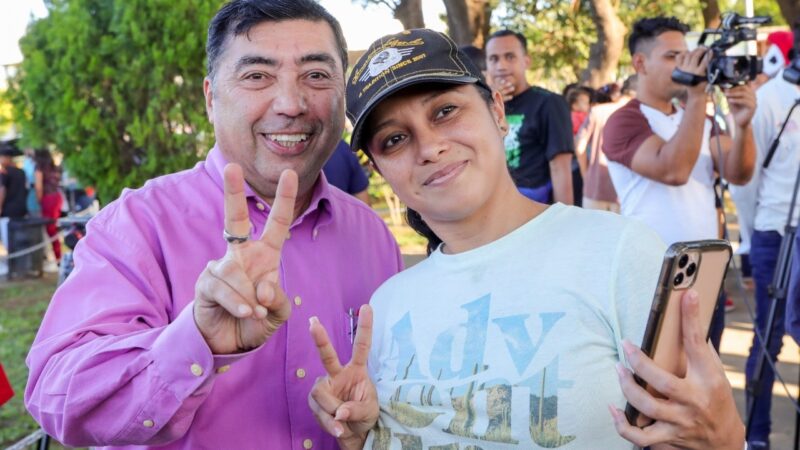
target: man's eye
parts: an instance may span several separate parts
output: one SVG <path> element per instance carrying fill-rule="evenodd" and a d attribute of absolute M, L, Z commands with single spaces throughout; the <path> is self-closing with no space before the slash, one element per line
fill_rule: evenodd
<path fill-rule="evenodd" d="M 262 80 L 266 78 L 263 73 L 253 73 L 252 74 L 248 74 L 245 78 L 249 80 L 253 80 L 258 81 Z"/>
<path fill-rule="evenodd" d="M 323 72 L 313 72 L 309 74 L 309 78 L 316 80 L 321 80 L 330 78 L 327 73 Z"/>

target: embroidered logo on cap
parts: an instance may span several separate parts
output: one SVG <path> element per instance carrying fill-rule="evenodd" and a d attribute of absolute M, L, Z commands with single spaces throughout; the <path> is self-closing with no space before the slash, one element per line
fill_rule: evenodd
<path fill-rule="evenodd" d="M 391 47 L 390 48 L 386 48 L 374 56 L 370 61 L 368 65 L 368 71 L 363 74 L 359 79 L 359 81 L 363 82 L 382 73 L 385 70 L 401 61 L 406 56 L 410 55 L 415 47 L 405 48 L 399 49 Z"/>

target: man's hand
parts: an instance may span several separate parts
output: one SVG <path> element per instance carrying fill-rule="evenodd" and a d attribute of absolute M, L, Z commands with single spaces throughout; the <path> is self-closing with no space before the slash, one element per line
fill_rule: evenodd
<path fill-rule="evenodd" d="M 371 345 L 372 329 L 372 312 L 369 305 L 365 305 L 360 308 L 357 330 L 354 341 L 353 355 L 351 361 L 342 368 L 337 354 L 330 341 L 325 329 L 315 317 L 311 319 L 310 330 L 324 367 L 328 375 L 317 380 L 308 397 L 309 405 L 322 428 L 338 438 L 340 446 L 344 449 L 356 448 L 361 449 L 366 439 L 368 431 L 375 426 L 379 413 L 376 389 L 369 377 L 367 369 L 367 361 Z"/>
<path fill-rule="evenodd" d="M 676 68 L 686 73 L 692 74 L 700 76 L 705 80 L 707 76 L 707 68 L 712 54 L 706 47 L 698 47 L 689 52 L 684 52 L 677 55 L 676 60 L 677 64 Z M 695 86 L 687 86 L 688 93 L 690 97 L 695 96 L 702 97 L 703 101 L 706 96 L 705 90 L 707 85 L 706 80 Z"/>
<path fill-rule="evenodd" d="M 748 84 L 732 87 L 724 91 L 729 104 L 735 125 L 740 128 L 745 128 L 749 126 L 756 109 L 756 97 L 754 89 Z"/>
<path fill-rule="evenodd" d="M 508 101 L 512 99 L 516 88 L 514 78 L 509 75 L 505 76 L 497 77 L 492 77 L 487 80 L 489 84 L 492 88 L 500 93 L 502 97 L 504 102 Z"/>
<path fill-rule="evenodd" d="M 730 385 L 725 375 L 721 361 L 712 347 L 707 343 L 699 321 L 699 306 L 696 292 L 689 291 L 681 298 L 681 327 L 684 347 L 687 358 L 687 372 L 685 378 L 680 378 L 660 368 L 640 350 L 627 341 L 623 343 L 627 358 L 635 373 L 665 397 L 664 399 L 654 397 L 636 383 L 631 372 L 620 363 L 618 367 L 622 389 L 627 400 L 643 414 L 655 420 L 653 424 L 641 429 L 630 425 L 622 411 L 609 406 L 618 433 L 624 438 L 641 447 L 664 444 L 690 449 L 724 449 L 739 450 L 744 447 L 744 427 L 737 411 Z"/>
<path fill-rule="evenodd" d="M 275 199 L 262 235 L 258 240 L 251 240 L 241 243 L 229 243 L 227 251 L 222 259 L 210 262 L 197 281 L 195 289 L 194 317 L 198 328 L 214 354 L 228 354 L 247 351 L 262 345 L 290 316 L 291 307 L 278 282 L 281 249 L 293 219 L 294 205 L 298 187 L 297 174 L 287 169 L 281 174 Z M 224 228 L 230 235 L 249 236 L 251 230 L 241 167 L 235 164 L 228 164 L 224 170 Z"/>

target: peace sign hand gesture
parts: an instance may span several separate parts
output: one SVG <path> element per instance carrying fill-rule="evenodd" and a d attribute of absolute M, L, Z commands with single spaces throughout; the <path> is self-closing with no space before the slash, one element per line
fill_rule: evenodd
<path fill-rule="evenodd" d="M 224 169 L 224 228 L 231 236 L 249 236 L 244 242 L 230 242 L 223 258 L 209 263 L 196 282 L 195 291 L 194 316 L 198 329 L 214 354 L 229 354 L 247 351 L 262 345 L 290 317 L 291 307 L 278 281 L 281 250 L 293 219 L 294 205 L 298 187 L 298 180 L 295 172 L 286 169 L 281 175 L 275 197 L 264 231 L 258 240 L 249 240 L 250 224 L 242 170 L 237 164 L 228 164 Z"/>
<path fill-rule="evenodd" d="M 372 329 L 372 312 L 369 305 L 364 305 L 360 309 L 352 359 L 345 366 L 341 366 L 338 356 L 332 345 L 325 329 L 314 316 L 310 321 L 310 330 L 328 376 L 318 378 L 309 395 L 309 405 L 320 425 L 328 432 L 338 438 L 340 447 L 344 449 L 361 449 L 366 439 L 368 431 L 377 423 L 379 408 L 375 386 L 370 379 L 367 369 L 367 361 L 371 345 Z"/>

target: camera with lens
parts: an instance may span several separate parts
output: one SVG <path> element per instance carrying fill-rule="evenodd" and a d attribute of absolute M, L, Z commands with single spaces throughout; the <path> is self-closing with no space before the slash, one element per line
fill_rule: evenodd
<path fill-rule="evenodd" d="M 676 68 L 671 75 L 672 80 L 682 85 L 695 86 L 706 81 L 712 85 L 717 85 L 725 88 L 744 84 L 754 79 L 762 70 L 762 61 L 759 57 L 747 55 L 734 56 L 725 54 L 727 50 L 742 42 L 757 40 L 757 29 L 742 26 L 745 25 L 763 25 L 771 22 L 771 17 L 765 16 L 744 17 L 734 13 L 726 13 L 723 17 L 719 28 L 705 30 L 701 35 L 698 45 L 704 45 L 707 38 L 713 35 L 720 36 L 717 40 L 708 45 L 708 50 L 711 54 L 706 76 L 687 73 Z"/>

